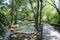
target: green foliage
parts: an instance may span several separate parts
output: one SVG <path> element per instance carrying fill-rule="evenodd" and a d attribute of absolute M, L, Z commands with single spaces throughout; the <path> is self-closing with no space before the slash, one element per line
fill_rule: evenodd
<path fill-rule="evenodd" d="M 18 18 L 16 19 L 21 20 L 28 20 L 29 19 L 34 20 L 34 13 L 32 13 L 32 9 L 30 3 L 29 5 L 29 0 L 12 0 L 13 2 L 13 11 L 14 15 L 13 13 L 14 17 L 16 16 L 16 11 L 18 15 L 17 16 Z M 48 3 L 46 0 L 43 0 L 43 7 L 46 3 L 46 6 L 43 8 L 42 21 L 50 23 L 58 24 L 57 23 L 59 19 L 58 18 L 58 14 L 56 10 L 49 4 Z M 12 3 L 10 6 L 10 9 L 8 6 L 4 5 L 0 8 L 0 12 L 4 14 L 9 23 L 11 22 L 10 14 L 12 10 L 11 11 L 11 7 Z M 36 4 L 37 6 L 37 1 L 35 0 L 31 0 L 34 7 L 34 10 L 37 11 L 37 7 Z M 58 8 L 60 3 L 58 1 L 58 6 L 57 6 Z M 48 1 L 51 3 L 51 1 L 49 0 Z M 52 2 L 52 4 L 53 4 L 53 3 Z M 22 6 L 23 6 L 23 7 L 22 8 Z M 59 7 L 59 9 L 60 9 L 60 8 Z"/>
<path fill-rule="evenodd" d="M 58 19 L 58 15 L 56 10 L 50 5 L 47 5 L 43 10 L 42 18 L 43 16 L 42 20 L 49 23 L 57 24 Z"/>
<path fill-rule="evenodd" d="M 9 17 L 8 14 L 10 10 L 6 5 L 2 5 L 4 6 L 0 7 L 0 27 L 1 27 L 5 26 L 9 24 L 8 17 Z"/>
<path fill-rule="evenodd" d="M 0 36 L 2 36 L 3 37 L 5 33 L 5 32 L 3 28 L 0 28 Z"/>
<path fill-rule="evenodd" d="M 30 19 L 33 20 L 34 19 L 33 16 L 34 15 L 31 11 L 31 9 L 27 8 L 23 8 L 25 9 L 21 9 L 23 10 L 19 12 L 18 17 L 19 15 L 18 19 L 22 20 L 26 20 Z"/>
<path fill-rule="evenodd" d="M 7 24 L 5 15 L 1 13 L 0 14 L 0 25 L 1 27 Z"/>

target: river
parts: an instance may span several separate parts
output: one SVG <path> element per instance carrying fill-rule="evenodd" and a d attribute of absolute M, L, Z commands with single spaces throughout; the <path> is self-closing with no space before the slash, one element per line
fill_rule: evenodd
<path fill-rule="evenodd" d="M 60 34 L 50 25 L 46 23 L 43 23 L 43 40 L 60 40 Z M 27 32 L 25 33 L 31 33 L 36 31 L 37 30 L 33 27 L 24 26 L 14 29 L 15 33 L 17 29 L 17 31 Z M 8 29 L 6 31 L 6 35 L 4 40 L 6 40 L 7 37 L 8 36 L 10 36 L 10 31 L 12 30 Z M 9 38 L 7 39 L 8 40 L 9 40 Z"/>
<path fill-rule="evenodd" d="M 43 23 L 43 40 L 60 40 L 60 34 L 50 25 L 46 23 Z M 14 30 L 16 33 L 16 29 L 18 31 L 26 32 L 27 33 L 31 33 L 36 31 L 37 30 L 33 27 L 25 26 L 24 25 L 19 28 L 17 28 Z"/>

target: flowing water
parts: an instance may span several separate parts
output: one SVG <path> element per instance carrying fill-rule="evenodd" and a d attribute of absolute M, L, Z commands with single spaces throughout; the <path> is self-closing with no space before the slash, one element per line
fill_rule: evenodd
<path fill-rule="evenodd" d="M 50 25 L 46 23 L 43 23 L 43 40 L 60 40 L 60 34 Z M 16 30 L 19 31 L 29 33 L 36 32 L 36 29 L 34 27 L 24 26 L 24 25 L 19 28 L 15 29 L 16 32 Z"/>
<path fill-rule="evenodd" d="M 44 23 L 43 26 L 43 40 L 60 40 L 60 35 L 51 25 Z"/>
<path fill-rule="evenodd" d="M 3 40 L 9 40 L 10 38 L 11 29 L 10 28 L 6 28 L 5 30 L 6 34 L 4 36 Z"/>
<path fill-rule="evenodd" d="M 43 24 L 43 40 L 60 40 L 60 35 L 51 25 L 44 23 Z M 29 33 L 36 32 L 36 29 L 33 27 L 26 26 L 22 26 L 13 30 L 16 31 L 14 32 L 19 31 Z M 6 30 L 6 35 L 4 40 L 10 40 L 8 39 L 10 38 L 6 39 L 9 35 L 10 37 L 10 34 L 11 30 L 9 29 Z"/>

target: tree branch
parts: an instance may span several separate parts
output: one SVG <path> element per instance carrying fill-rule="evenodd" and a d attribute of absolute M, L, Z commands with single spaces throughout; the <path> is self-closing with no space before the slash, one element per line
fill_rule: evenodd
<path fill-rule="evenodd" d="M 41 8 L 43 9 L 46 5 L 46 4 Z"/>
<path fill-rule="evenodd" d="M 51 0 L 51 1 L 55 7 L 56 9 L 57 7 L 54 0 Z"/>
<path fill-rule="evenodd" d="M 52 5 L 50 2 L 46 1 L 51 5 L 57 10 L 58 14 L 60 14 L 60 12 L 56 5 L 54 0 L 52 0 L 50 1 L 54 4 Z"/>
<path fill-rule="evenodd" d="M 51 0 L 54 5 L 55 5 L 55 9 L 56 9 L 58 13 L 60 12 L 56 5 L 54 0 Z"/>
<path fill-rule="evenodd" d="M 47 1 L 49 4 L 55 8 L 55 5 L 54 5 Z"/>
<path fill-rule="evenodd" d="M 34 12 L 35 15 L 35 13 L 34 8 L 31 0 L 29 0 L 30 4 L 31 4 L 32 12 Z"/>

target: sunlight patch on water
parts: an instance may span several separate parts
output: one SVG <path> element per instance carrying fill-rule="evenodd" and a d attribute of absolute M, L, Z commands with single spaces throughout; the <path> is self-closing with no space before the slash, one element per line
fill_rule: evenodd
<path fill-rule="evenodd" d="M 26 33 L 32 33 L 36 32 L 36 29 L 34 27 L 22 26 L 19 28 L 17 28 L 17 32 L 18 31 Z"/>

